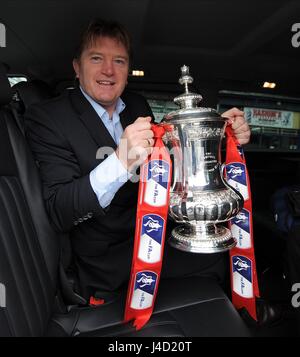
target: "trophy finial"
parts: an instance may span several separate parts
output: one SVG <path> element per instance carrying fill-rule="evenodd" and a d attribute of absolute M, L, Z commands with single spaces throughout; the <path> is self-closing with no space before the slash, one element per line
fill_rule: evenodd
<path fill-rule="evenodd" d="M 184 83 L 185 89 L 185 93 L 189 93 L 188 84 L 191 84 L 193 81 L 193 77 L 191 77 L 189 71 L 189 67 L 185 65 L 184 64 L 181 68 L 181 77 L 179 78 L 179 82 L 182 86 Z"/>
<path fill-rule="evenodd" d="M 196 108 L 198 103 L 202 100 L 202 96 L 199 94 L 193 93 L 189 91 L 188 85 L 192 83 L 193 83 L 193 78 L 194 77 L 190 76 L 189 70 L 189 66 L 184 65 L 180 68 L 181 70 L 181 76 L 179 79 L 179 83 L 185 87 L 185 93 L 181 95 L 174 98 L 174 102 L 179 105 L 182 109 L 187 108 Z"/>
<path fill-rule="evenodd" d="M 185 65 L 184 64 L 181 68 L 182 77 L 183 76 L 189 75 L 189 67 Z"/>

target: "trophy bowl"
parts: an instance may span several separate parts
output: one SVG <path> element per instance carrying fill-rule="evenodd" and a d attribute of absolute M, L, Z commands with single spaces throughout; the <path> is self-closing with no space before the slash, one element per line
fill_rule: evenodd
<path fill-rule="evenodd" d="M 211 108 L 198 107 L 198 103 L 203 99 L 201 95 L 189 92 L 188 86 L 193 80 L 189 73 L 189 68 L 184 65 L 181 69 L 182 74 L 179 83 L 185 85 L 185 93 L 175 98 L 174 102 L 179 105 L 180 109 L 166 115 L 160 125 L 165 127 L 164 143 L 168 147 L 173 165 L 173 176 L 170 191 L 169 214 L 175 221 L 182 224 L 173 229 L 169 243 L 174 247 L 184 251 L 198 253 L 214 253 L 227 251 L 235 246 L 236 242 L 229 229 L 218 223 L 227 222 L 239 213 L 243 206 L 243 199 L 240 193 L 230 186 L 224 178 L 221 161 L 221 142 L 225 132 L 226 120 L 215 110 Z"/>

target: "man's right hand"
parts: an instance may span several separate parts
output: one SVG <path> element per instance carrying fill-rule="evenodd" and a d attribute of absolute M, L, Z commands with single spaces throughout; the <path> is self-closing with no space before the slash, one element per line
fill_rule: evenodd
<path fill-rule="evenodd" d="M 117 156 L 123 165 L 128 171 L 132 171 L 144 161 L 152 153 L 154 142 L 153 136 L 153 132 L 151 129 L 151 117 L 138 117 L 134 123 L 126 127 L 121 138 L 120 143 L 116 151 Z"/>

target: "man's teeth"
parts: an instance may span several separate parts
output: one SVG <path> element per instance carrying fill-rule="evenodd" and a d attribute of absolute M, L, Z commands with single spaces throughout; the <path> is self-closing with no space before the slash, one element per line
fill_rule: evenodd
<path fill-rule="evenodd" d="M 115 83 L 108 81 L 97 81 L 98 84 L 105 85 L 112 85 Z"/>

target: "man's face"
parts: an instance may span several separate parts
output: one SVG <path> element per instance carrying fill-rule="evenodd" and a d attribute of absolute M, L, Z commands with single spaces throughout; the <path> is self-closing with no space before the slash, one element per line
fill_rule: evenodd
<path fill-rule="evenodd" d="M 122 93 L 126 85 L 127 81 L 129 65 L 129 56 L 123 44 L 112 38 L 108 37 L 98 37 L 94 43 L 83 51 L 79 60 L 73 60 L 73 66 L 81 86 L 86 93 L 105 108 L 108 112 L 111 115 L 115 108 L 115 105 L 118 98 Z"/>

